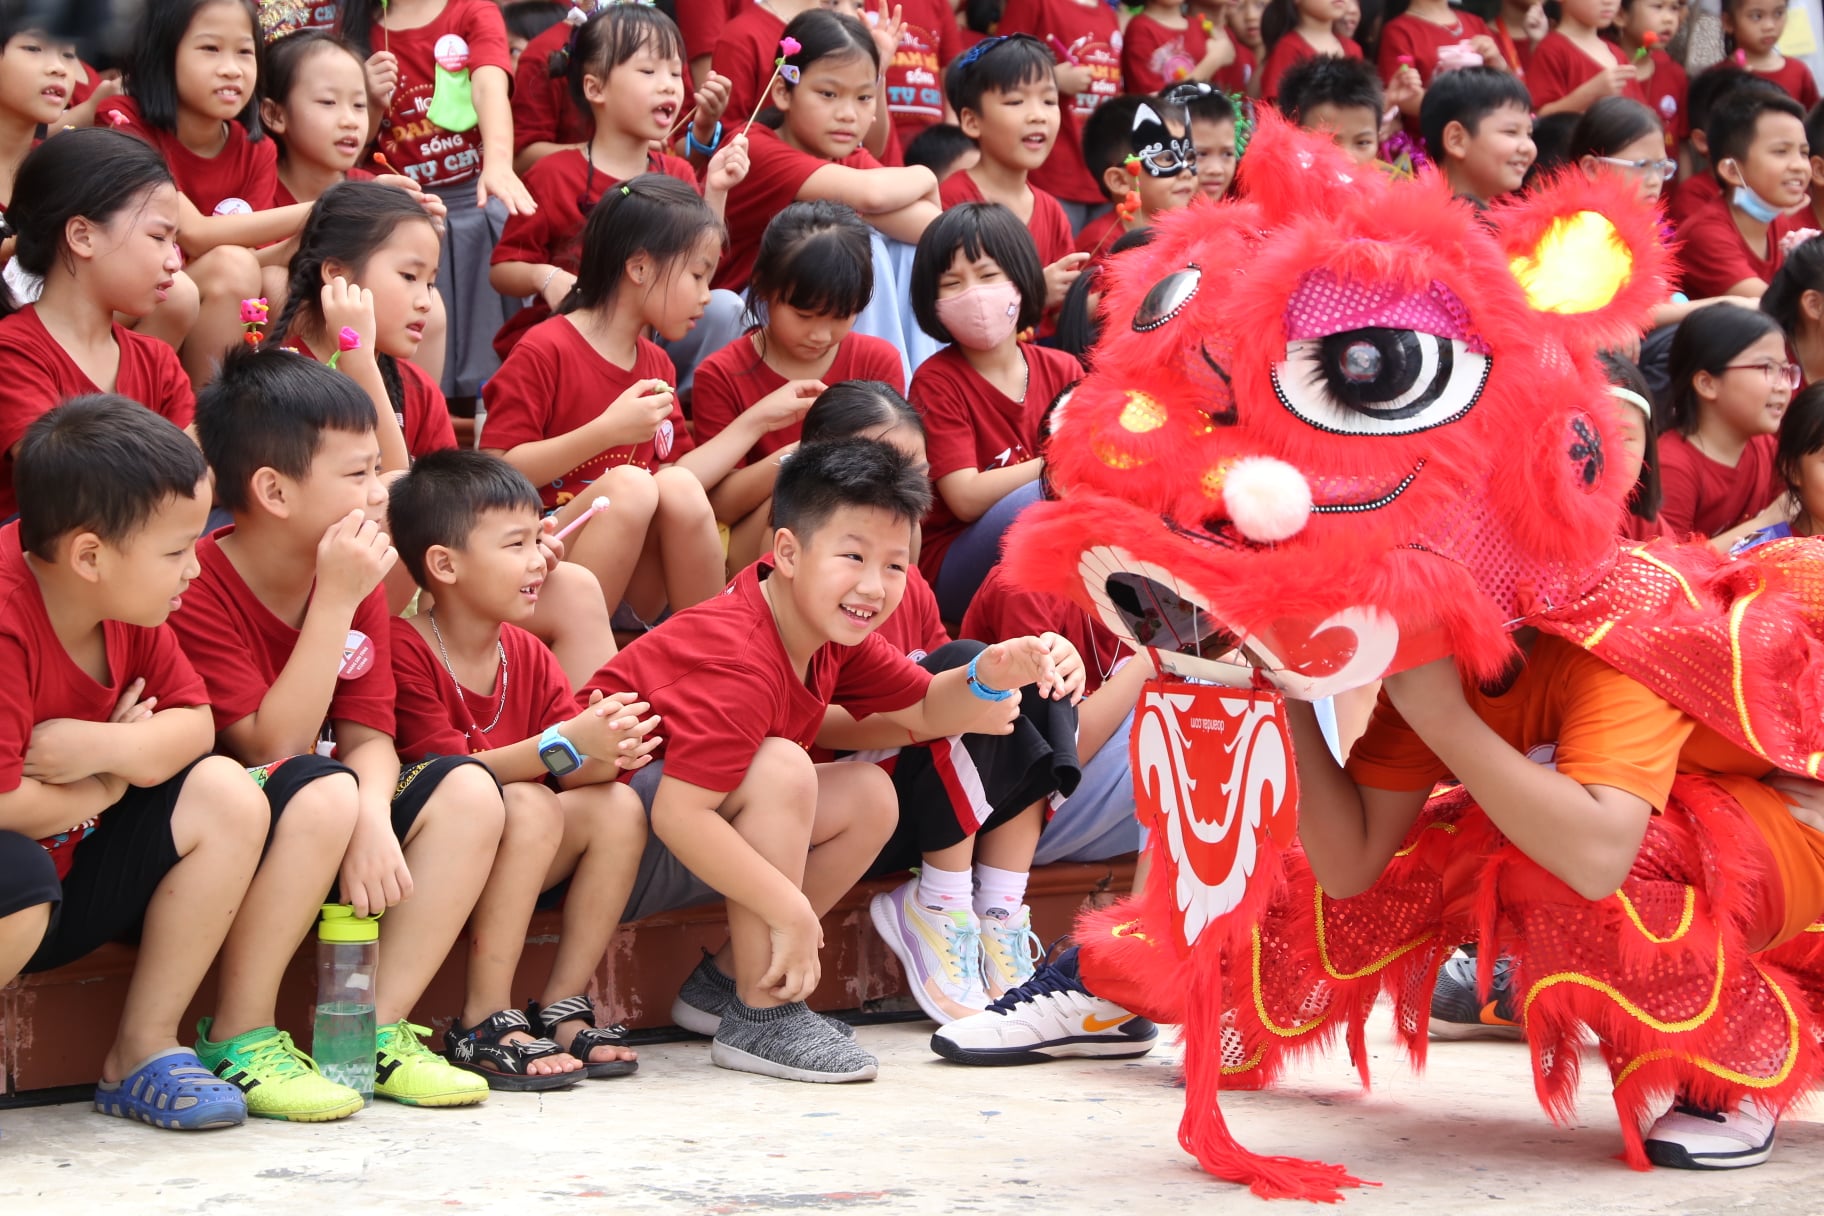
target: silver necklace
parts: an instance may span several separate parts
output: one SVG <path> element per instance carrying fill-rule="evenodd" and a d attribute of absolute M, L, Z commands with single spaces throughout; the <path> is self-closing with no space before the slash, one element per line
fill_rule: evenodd
<path fill-rule="evenodd" d="M 471 723 L 484 735 L 490 733 L 499 723 L 503 714 L 508 684 L 508 666 L 504 648 L 504 641 L 497 639 L 498 669 L 498 682 L 499 686 L 496 710 L 492 721 L 485 727 L 480 727 L 467 704 L 464 689 L 456 675 L 435 617 L 435 608 L 428 610 L 426 614 L 443 663 L 457 691 L 460 703 L 471 718 Z M 465 738 L 471 737 L 470 732 L 465 732 Z"/>

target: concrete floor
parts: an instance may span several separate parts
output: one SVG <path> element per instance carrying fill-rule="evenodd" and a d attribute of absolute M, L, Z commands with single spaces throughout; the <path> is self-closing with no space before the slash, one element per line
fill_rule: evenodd
<path fill-rule="evenodd" d="M 343 1123 L 310 1127 L 265 1123 L 188 1137 L 103 1118 L 80 1105 L 0 1112 L 0 1214 L 102 1212 L 239 1214 L 422 1212 L 743 1214 L 778 1212 L 1069 1214 L 1268 1211 L 1263 1202 L 1200 1173 L 1175 1143 L 1183 1091 L 1171 1086 L 1176 1052 L 1164 1046 L 1137 1063 L 1066 1062 L 1024 1069 L 959 1069 L 928 1054 L 928 1023 L 862 1028 L 859 1039 L 882 1058 L 882 1078 L 873 1084 L 824 1087 L 769 1080 L 715 1069 L 701 1041 L 648 1047 L 638 1077 L 588 1083 L 550 1097 L 496 1094 L 483 1108 L 418 1112 L 383 1103 Z M 1600 1066 L 1589 1062 L 1579 1126 L 1554 1129 L 1534 1104 L 1523 1047 L 1513 1043 L 1436 1044 L 1423 1082 L 1407 1073 L 1384 1028 L 1373 1034 L 1378 1088 L 1363 1097 L 1340 1058 L 1308 1068 L 1277 1093 L 1230 1095 L 1223 1103 L 1232 1127 L 1251 1148 L 1335 1160 L 1384 1186 L 1349 1193 L 1345 1210 L 1361 1213 L 1711 1213 L 1744 1210 L 1771 1216 L 1824 1213 L 1824 1124 L 1789 1119 L 1772 1163 L 1741 1173 L 1631 1172 L 1616 1159 L 1620 1145 Z"/>

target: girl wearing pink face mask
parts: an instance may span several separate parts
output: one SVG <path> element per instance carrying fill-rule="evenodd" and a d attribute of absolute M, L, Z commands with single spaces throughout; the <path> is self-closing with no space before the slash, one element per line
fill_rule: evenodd
<path fill-rule="evenodd" d="M 931 338 L 949 344 L 917 367 L 909 395 L 924 416 L 935 501 L 925 525 L 919 567 L 935 590 L 944 620 L 960 620 L 976 588 L 999 558 L 1002 534 L 1027 504 L 1040 498 L 1039 424 L 1053 400 L 1084 374 L 1073 355 L 1019 341 L 1019 334 L 1038 324 L 1045 300 L 1043 271 L 1032 235 L 1007 207 L 973 202 L 948 209 L 926 229 L 917 246 L 910 278 L 911 303 L 919 325 Z"/>

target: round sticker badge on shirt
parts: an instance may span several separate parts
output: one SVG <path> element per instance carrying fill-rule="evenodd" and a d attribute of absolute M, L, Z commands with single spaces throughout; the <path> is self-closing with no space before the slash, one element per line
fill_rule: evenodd
<path fill-rule="evenodd" d="M 375 659 L 375 649 L 372 641 L 366 634 L 358 630 L 349 630 L 346 636 L 338 675 L 338 679 L 351 680 L 359 678 L 372 669 Z"/>
<path fill-rule="evenodd" d="M 253 214 L 253 209 L 247 201 L 237 197 L 223 198 L 213 209 L 213 214 L 218 216 Z"/>
<path fill-rule="evenodd" d="M 672 422 L 668 419 L 661 423 L 654 437 L 654 443 L 655 453 L 661 461 L 667 459 L 672 449 L 674 441 L 674 428 Z"/>
<path fill-rule="evenodd" d="M 469 63 L 470 49 L 468 43 L 459 35 L 452 33 L 440 37 L 434 45 L 434 57 L 438 65 L 448 71 L 455 72 L 466 69 Z"/>
<path fill-rule="evenodd" d="M 1676 117 L 1679 104 L 1677 98 L 1669 93 L 1659 98 L 1658 107 L 1664 119 L 1669 122 Z"/>

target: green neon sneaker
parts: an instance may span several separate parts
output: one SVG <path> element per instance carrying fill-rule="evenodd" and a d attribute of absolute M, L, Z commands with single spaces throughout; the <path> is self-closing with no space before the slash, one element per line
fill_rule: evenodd
<path fill-rule="evenodd" d="M 431 1033 L 430 1029 L 402 1020 L 398 1023 L 379 1027 L 377 1038 L 375 1094 L 407 1105 L 437 1107 L 459 1106 L 480 1103 L 488 1097 L 489 1087 L 485 1077 L 458 1068 L 426 1047 L 422 1037 Z"/>
<path fill-rule="evenodd" d="M 365 1103 L 358 1092 L 322 1076 L 312 1058 L 297 1048 L 288 1034 L 268 1025 L 218 1043 L 208 1039 L 212 1020 L 206 1017 L 198 1023 L 197 1057 L 217 1076 L 237 1086 L 245 1095 L 249 1116 L 301 1122 L 325 1122 L 341 1119 L 360 1111 Z"/>

